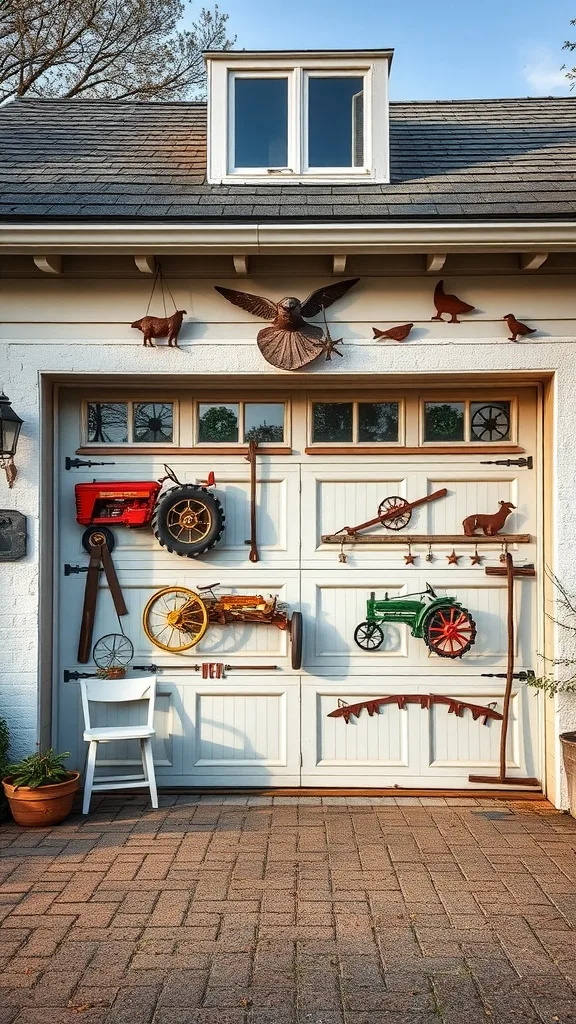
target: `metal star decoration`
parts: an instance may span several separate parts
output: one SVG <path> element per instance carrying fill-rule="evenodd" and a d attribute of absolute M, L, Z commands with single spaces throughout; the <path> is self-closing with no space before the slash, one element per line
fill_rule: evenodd
<path fill-rule="evenodd" d="M 471 564 L 474 565 L 480 565 L 481 563 L 481 555 L 479 554 L 477 548 L 474 553 L 471 557 Z"/>
<path fill-rule="evenodd" d="M 452 564 L 457 565 L 460 556 L 456 554 L 455 550 L 453 549 L 451 553 L 445 557 L 447 557 L 448 564 Z"/>

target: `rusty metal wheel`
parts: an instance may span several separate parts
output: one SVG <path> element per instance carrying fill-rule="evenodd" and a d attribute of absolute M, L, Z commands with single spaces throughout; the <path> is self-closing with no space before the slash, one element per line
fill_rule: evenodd
<path fill-rule="evenodd" d="M 161 590 L 152 596 L 146 605 L 143 615 L 143 626 L 147 637 L 154 645 L 167 652 L 176 653 L 190 649 L 201 640 L 208 626 L 208 613 L 205 603 L 198 594 L 184 587 L 169 587 Z"/>

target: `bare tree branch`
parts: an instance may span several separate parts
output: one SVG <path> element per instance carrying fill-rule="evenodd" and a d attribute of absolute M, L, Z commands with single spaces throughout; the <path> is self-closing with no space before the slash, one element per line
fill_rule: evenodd
<path fill-rule="evenodd" d="M 217 4 L 213 9 L 201 8 L 196 22 L 182 28 L 184 16 L 191 12 L 192 0 L 4 0 L 0 0 L 0 99 L 27 95 L 55 97 L 177 99 L 200 93 L 204 86 L 203 49 L 228 49 L 234 43 L 226 35 L 228 16 L 220 11 Z"/>

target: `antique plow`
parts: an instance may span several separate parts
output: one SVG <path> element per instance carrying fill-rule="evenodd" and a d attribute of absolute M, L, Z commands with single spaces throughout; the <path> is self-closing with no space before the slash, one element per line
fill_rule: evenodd
<path fill-rule="evenodd" d="M 302 662 L 302 613 L 295 610 L 290 617 L 286 606 L 278 602 L 274 597 L 266 598 L 261 595 L 214 594 L 215 585 L 200 588 L 195 592 L 185 587 L 167 587 L 155 593 L 148 602 L 144 610 L 143 619 L 144 630 L 149 640 L 160 649 L 172 653 L 181 653 L 190 649 L 200 642 L 210 624 L 226 626 L 237 622 L 268 625 L 273 625 L 288 634 L 291 644 L 291 664 L 293 669 L 300 669 Z"/>
<path fill-rule="evenodd" d="M 396 704 L 400 710 L 404 710 L 407 704 L 419 704 L 422 710 L 429 710 L 433 704 L 443 704 L 448 706 L 448 713 L 461 717 L 465 709 L 471 711 L 474 720 L 482 719 L 482 724 L 487 725 L 488 719 L 502 720 L 504 716 L 491 706 L 478 705 L 439 694 L 394 694 L 373 698 L 353 704 L 348 704 L 340 699 L 338 707 L 327 715 L 330 717 L 343 717 L 347 725 L 352 716 L 358 717 L 362 710 L 366 709 L 371 717 L 378 712 L 381 706 Z"/>
<path fill-rule="evenodd" d="M 428 495 L 410 502 L 399 496 L 390 496 L 384 499 L 378 507 L 378 513 L 376 517 L 368 521 L 353 527 L 347 526 L 341 528 L 336 534 L 344 533 L 352 537 L 359 532 L 379 524 L 388 529 L 395 530 L 402 530 L 410 523 L 413 509 L 446 496 L 447 492 L 445 487 Z"/>

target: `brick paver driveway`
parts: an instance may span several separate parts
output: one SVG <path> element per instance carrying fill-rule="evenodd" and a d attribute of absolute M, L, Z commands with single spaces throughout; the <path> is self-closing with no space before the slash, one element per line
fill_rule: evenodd
<path fill-rule="evenodd" d="M 472 799 L 225 797 L 165 796 L 159 811 L 147 810 L 142 799 L 104 799 L 88 819 L 77 816 L 51 831 L 0 827 L 0 909 L 3 920 L 0 948 L 0 1024 L 58 1024 L 80 1020 L 86 1024 L 344 1024 L 475 1024 L 479 1022 L 576 1022 L 576 821 L 544 803 L 476 801 Z"/>

